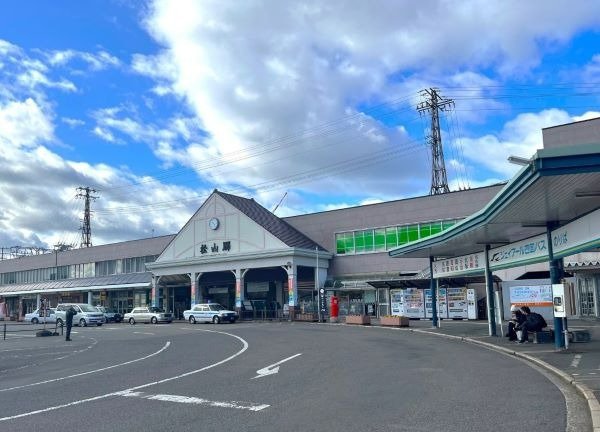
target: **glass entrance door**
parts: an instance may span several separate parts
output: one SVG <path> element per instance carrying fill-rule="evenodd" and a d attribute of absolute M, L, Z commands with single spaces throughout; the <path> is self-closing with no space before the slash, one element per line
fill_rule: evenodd
<path fill-rule="evenodd" d="M 377 291 L 378 315 L 380 317 L 390 314 L 389 301 L 389 288 L 378 288 Z"/>
<path fill-rule="evenodd" d="M 589 316 L 596 316 L 595 293 L 595 280 L 591 277 L 586 276 L 582 277 L 578 277 L 577 282 L 578 292 L 579 312 L 580 316 L 584 317 Z"/>

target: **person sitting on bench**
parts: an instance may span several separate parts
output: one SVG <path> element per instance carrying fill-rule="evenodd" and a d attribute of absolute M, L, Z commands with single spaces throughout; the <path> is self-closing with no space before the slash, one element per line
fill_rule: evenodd
<path fill-rule="evenodd" d="M 528 342 L 528 332 L 537 332 L 548 326 L 543 316 L 535 312 L 531 312 L 530 308 L 527 306 L 522 306 L 521 309 L 525 315 L 526 318 L 524 322 L 518 326 L 514 327 L 517 331 L 521 331 L 521 336 L 517 342 L 520 343 Z"/>
<path fill-rule="evenodd" d="M 526 319 L 525 314 L 520 310 L 518 306 L 512 305 L 510 310 L 511 310 L 512 315 L 511 319 L 508 323 L 508 328 L 506 337 L 508 337 L 510 341 L 516 341 L 517 339 L 516 327 L 521 325 Z"/>

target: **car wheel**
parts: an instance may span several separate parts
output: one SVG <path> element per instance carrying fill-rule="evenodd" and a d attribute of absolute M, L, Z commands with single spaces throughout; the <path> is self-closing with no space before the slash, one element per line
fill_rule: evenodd
<path fill-rule="evenodd" d="M 97 323 L 97 326 L 101 326 L 104 324 L 102 323 Z"/>
<path fill-rule="evenodd" d="M 56 320 L 56 324 L 59 326 L 63 326 L 63 322 L 62 319 L 59 318 Z"/>
<path fill-rule="evenodd" d="M 213 318 L 212 322 L 214 323 L 212 324 L 218 324 L 220 323 L 220 319 L 218 315 L 217 317 L 216 314 Z"/>
<path fill-rule="evenodd" d="M 38 324 L 39 322 L 40 321 L 36 318 L 33 318 L 31 322 L 33 323 L 31 324 Z"/>
<path fill-rule="evenodd" d="M 133 325 L 135 324 L 135 320 L 134 318 L 130 318 L 129 320 L 129 324 Z"/>
<path fill-rule="evenodd" d="M 229 321 L 232 323 L 232 324 L 236 322 L 236 319 L 234 318 Z"/>
<path fill-rule="evenodd" d="M 157 319 L 156 317 L 152 317 L 150 322 L 153 324 L 156 324 L 157 323 Z"/>
<path fill-rule="evenodd" d="M 196 320 L 194 316 L 192 314 L 189 318 L 189 323 L 192 324 L 196 324 Z"/>
<path fill-rule="evenodd" d="M 87 325 L 87 324 L 84 318 L 82 318 L 81 320 L 80 318 L 79 325 L 81 327 L 86 327 Z"/>

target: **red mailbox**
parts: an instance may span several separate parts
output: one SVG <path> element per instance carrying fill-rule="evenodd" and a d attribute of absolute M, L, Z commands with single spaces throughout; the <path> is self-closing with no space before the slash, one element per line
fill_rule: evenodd
<path fill-rule="evenodd" d="M 339 301 L 338 297 L 334 296 L 331 296 L 330 313 L 330 321 L 333 322 L 337 322 L 339 313 Z"/>

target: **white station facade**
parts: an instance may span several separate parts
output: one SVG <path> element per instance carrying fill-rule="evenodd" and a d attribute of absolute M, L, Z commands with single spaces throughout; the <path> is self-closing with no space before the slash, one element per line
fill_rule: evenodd
<path fill-rule="evenodd" d="M 265 318 L 314 319 L 319 311 L 318 294 L 320 289 L 339 298 L 340 314 L 367 314 L 375 316 L 400 314 L 426 319 L 431 317 L 430 258 L 426 253 L 411 252 L 403 256 L 398 251 L 411 251 L 411 245 L 437 244 L 440 238 L 450 238 L 462 230 L 471 229 L 493 208 L 510 205 L 510 200 L 504 200 L 526 176 L 519 174 L 511 181 L 486 187 L 281 218 L 253 200 L 215 190 L 177 234 L 4 260 L 0 261 L 0 318 L 17 320 L 38 307 L 42 298 L 52 305 L 62 302 L 82 302 L 110 307 L 124 313 L 137 306 L 153 304 L 173 312 L 178 317 L 193 304 L 211 301 L 239 311 L 247 318 Z M 591 161 L 577 178 L 577 188 L 565 188 L 570 195 L 559 203 L 587 212 L 573 217 L 566 214 L 553 229 L 554 255 L 563 260 L 565 276 L 575 287 L 576 314 L 581 317 L 600 317 L 600 259 L 595 233 L 600 232 L 600 189 L 598 180 L 600 145 L 600 119 L 544 129 L 545 161 L 569 162 L 576 158 L 583 168 L 585 159 Z M 501 292 L 517 287 L 544 287 L 550 283 L 546 229 L 539 226 L 540 221 L 525 218 L 522 208 L 512 221 L 509 213 L 503 213 L 506 231 L 495 225 L 497 239 L 489 239 L 494 289 Z M 485 318 L 488 286 L 481 270 L 485 257 L 482 250 L 451 254 L 440 246 L 433 270 L 438 281 L 437 306 L 442 318 Z M 545 183 L 544 187 L 551 189 L 535 193 L 536 198 L 561 195 L 561 182 Z M 536 206 L 544 203 L 524 200 L 520 206 Z M 585 248 L 569 246 L 575 242 L 587 242 Z M 527 232 L 533 233 L 520 238 L 518 244 L 511 240 Z M 519 184 L 519 191 L 529 190 L 527 184 Z"/>

